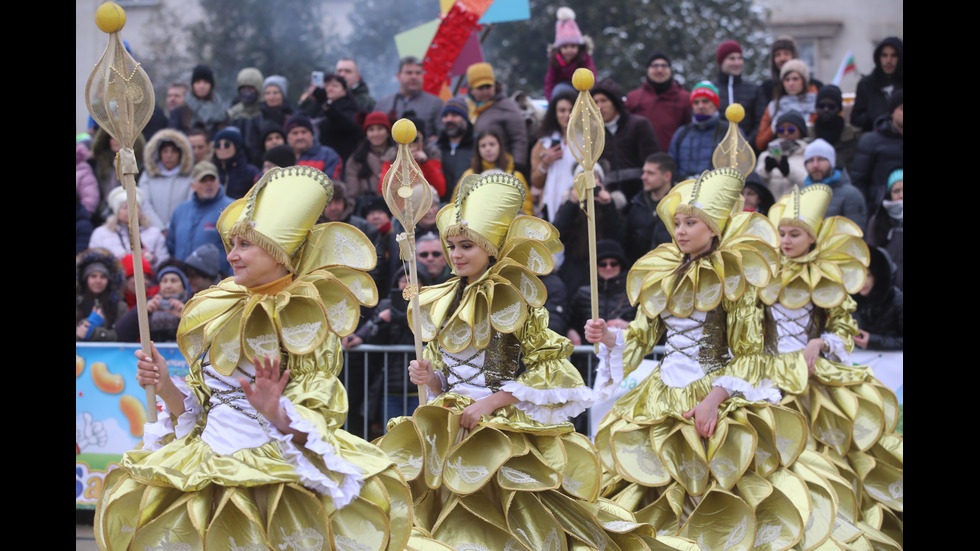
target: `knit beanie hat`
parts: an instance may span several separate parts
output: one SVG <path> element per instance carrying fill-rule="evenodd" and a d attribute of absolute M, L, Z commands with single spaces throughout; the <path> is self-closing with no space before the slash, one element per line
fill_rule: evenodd
<path fill-rule="evenodd" d="M 658 59 L 662 59 L 666 61 L 669 67 L 671 65 L 671 61 L 667 54 L 661 51 L 656 51 L 650 56 L 648 60 L 647 65 L 648 66 Z"/>
<path fill-rule="evenodd" d="M 119 209 L 122 204 L 127 203 L 127 197 L 125 189 L 121 186 L 113 189 L 109 194 L 107 198 L 107 202 L 111 209 L 113 214 L 117 214 Z M 136 194 L 136 204 L 141 207 L 143 203 L 143 196 L 141 188 L 135 188 Z"/>
<path fill-rule="evenodd" d="M 557 10 L 557 16 L 555 36 L 556 36 L 554 45 L 558 47 L 571 44 L 580 45 L 584 45 L 585 41 L 583 36 L 575 21 L 575 12 L 570 8 L 566 7 L 562 7 Z"/>
<path fill-rule="evenodd" d="M 818 156 L 828 159 L 832 167 L 836 166 L 836 152 L 833 146 L 828 142 L 820 138 L 818 138 L 807 146 L 804 153 L 804 162 Z"/>
<path fill-rule="evenodd" d="M 776 123 L 776 127 L 788 123 L 796 127 L 799 131 L 801 136 L 805 136 L 807 133 L 807 126 L 806 121 L 802 114 L 795 110 L 791 110 L 783 114 L 778 117 Z"/>
<path fill-rule="evenodd" d="M 204 80 L 210 83 L 213 89 L 215 83 L 213 71 L 206 65 L 197 65 L 193 70 L 191 80 L 192 84 L 199 80 Z"/>
<path fill-rule="evenodd" d="M 378 111 L 374 111 L 365 116 L 362 129 L 366 133 L 369 126 L 376 125 L 380 125 L 385 127 L 390 133 L 392 125 L 388 117 L 385 113 Z"/>
<path fill-rule="evenodd" d="M 900 168 L 892 171 L 888 178 L 887 185 L 887 191 L 891 192 L 893 186 L 896 182 L 904 180 L 903 175 L 903 169 Z"/>
<path fill-rule="evenodd" d="M 312 122 L 307 115 L 301 113 L 297 113 L 290 116 L 284 127 L 284 132 L 288 135 L 293 128 L 300 127 L 307 128 L 312 134 L 313 130 Z"/>
<path fill-rule="evenodd" d="M 243 146 L 243 138 L 240 130 L 237 127 L 229 126 L 222 129 L 215 134 L 214 141 L 216 144 L 221 140 L 227 140 L 233 143 L 236 148 L 236 152 L 242 150 Z"/>
<path fill-rule="evenodd" d="M 732 53 L 744 53 L 739 43 L 734 40 L 728 40 L 719 45 L 716 54 L 716 60 L 718 65 L 721 66 L 723 61 Z"/>
<path fill-rule="evenodd" d="M 597 261 L 610 258 L 615 259 L 619 262 L 624 271 L 628 267 L 626 258 L 621 244 L 616 239 L 601 239 L 596 244 L 596 257 Z"/>
<path fill-rule="evenodd" d="M 818 105 L 824 100 L 833 101 L 837 107 L 839 112 L 842 108 L 842 91 L 835 85 L 829 84 L 821 87 L 817 93 L 816 102 Z"/>
<path fill-rule="evenodd" d="M 693 104 L 695 99 L 701 97 L 705 97 L 712 101 L 717 108 L 720 108 L 720 101 L 718 91 L 714 84 L 709 81 L 701 81 L 693 88 L 690 95 L 691 103 Z"/>
<path fill-rule="evenodd" d="M 216 246 L 212 243 L 207 243 L 200 246 L 191 253 L 188 257 L 184 259 L 184 263 L 212 279 L 218 275 L 220 267 L 219 261 L 221 254 Z"/>
<path fill-rule="evenodd" d="M 264 80 L 262 87 L 263 90 L 270 85 L 276 86 L 280 91 L 284 97 L 287 95 L 288 83 L 287 79 L 280 75 L 271 75 Z"/>
<path fill-rule="evenodd" d="M 126 278 L 134 275 L 134 267 L 133 256 L 131 253 L 121 258 L 121 263 L 124 269 Z M 153 274 L 152 268 L 146 258 L 142 258 L 143 273 L 152 278 Z"/>
<path fill-rule="evenodd" d="M 810 73 L 809 69 L 804 61 L 797 59 L 791 59 L 784 64 L 780 71 L 780 80 L 784 79 L 790 73 L 795 72 L 803 78 L 804 82 L 804 92 L 805 92 L 810 80 Z"/>
<path fill-rule="evenodd" d="M 489 63 L 481 62 L 469 66 L 466 73 L 467 77 L 468 87 L 472 89 L 478 88 L 487 84 L 491 85 L 495 84 L 495 75 L 492 67 Z"/>
<path fill-rule="evenodd" d="M 237 76 L 236 83 L 237 88 L 240 88 L 244 86 L 250 86 L 261 92 L 262 90 L 263 76 L 260 70 L 254 67 L 248 67 L 240 70 Z"/>
<path fill-rule="evenodd" d="M 440 114 L 442 116 L 448 113 L 455 113 L 468 120 L 469 118 L 469 109 L 464 99 L 455 96 L 447 101 Z"/>
<path fill-rule="evenodd" d="M 276 166 L 285 168 L 296 164 L 296 157 L 293 148 L 285 144 L 271 147 L 263 156 L 263 160 L 271 163 Z"/>

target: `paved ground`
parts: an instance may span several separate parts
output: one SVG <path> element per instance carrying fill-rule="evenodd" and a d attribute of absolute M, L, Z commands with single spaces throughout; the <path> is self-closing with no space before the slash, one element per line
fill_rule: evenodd
<path fill-rule="evenodd" d="M 75 547 L 76 551 L 98 551 L 98 547 L 95 543 L 92 522 L 93 513 L 90 511 L 76 511 L 76 542 Z"/>

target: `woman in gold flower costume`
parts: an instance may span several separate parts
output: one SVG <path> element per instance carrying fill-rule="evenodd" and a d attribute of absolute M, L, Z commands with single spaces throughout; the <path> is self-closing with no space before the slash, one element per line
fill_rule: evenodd
<path fill-rule="evenodd" d="M 246 195 L 226 208 L 218 223 L 235 276 L 198 294 L 184 307 L 177 343 L 191 368 L 186 380 L 170 379 L 165 361 L 154 348 L 152 358 L 137 351 L 139 383 L 156 385 L 165 407 L 159 423 L 146 426 L 143 448 L 126 453 L 119 467 L 107 476 L 94 521 L 98 546 L 114 550 L 159 548 L 276 550 L 287 549 L 347 549 L 398 550 L 413 547 L 410 490 L 388 457 L 374 446 L 341 430 L 348 408 L 345 390 L 336 377 L 344 364 L 339 339 L 355 330 L 360 305 L 375 304 L 378 293 L 366 271 L 374 267 L 373 246 L 358 229 L 339 223 L 313 225 L 332 195 L 332 184 L 322 172 L 306 167 L 293 167 L 269 171 Z"/>
<path fill-rule="evenodd" d="M 632 514 L 610 503 L 598 500 L 601 467 L 593 443 L 575 431 L 568 419 L 591 406 L 593 394 L 567 359 L 573 350 L 568 340 L 548 330 L 545 287 L 538 278 L 553 269 L 552 254 L 560 250 L 557 231 L 543 219 L 517 215 L 525 198 L 524 183 L 507 174 L 472 175 L 462 181 L 454 202 L 440 210 L 437 221 L 446 254 L 457 278 L 421 291 L 419 314 L 423 341 L 427 341 L 422 360 L 411 361 L 410 376 L 414 383 L 427 385 L 431 399 L 411 416 L 393 419 L 379 444 L 397 464 L 412 487 L 416 525 L 441 542 L 465 550 L 650 549 L 654 536 L 651 527 L 635 523 Z"/>
<path fill-rule="evenodd" d="M 795 190 L 771 207 L 769 218 L 779 229 L 781 252 L 779 274 L 759 294 L 766 306 L 766 351 L 769 355 L 767 375 L 785 394 L 782 404 L 802 413 L 808 421 L 811 437 L 808 448 L 819 451 L 855 489 L 849 496 L 836 495 L 842 507 L 846 497 L 849 516 L 860 517 L 865 525 L 882 530 L 898 542 L 902 542 L 903 490 L 903 437 L 894 433 L 898 409 L 896 396 L 873 377 L 869 367 L 850 365 L 849 358 L 858 329 L 851 315 L 856 305 L 850 295 L 862 289 L 870 256 L 859 227 L 842 216 L 823 218 L 833 193 L 830 187 L 818 184 Z"/>

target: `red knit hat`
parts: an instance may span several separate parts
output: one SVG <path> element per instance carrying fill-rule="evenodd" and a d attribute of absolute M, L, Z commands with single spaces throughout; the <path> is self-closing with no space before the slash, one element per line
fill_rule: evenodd
<path fill-rule="evenodd" d="M 126 277 L 134 276 L 133 255 L 129 254 L 121 259 L 121 264 L 123 265 Z M 143 272 L 151 278 L 153 275 L 153 271 L 148 261 L 144 258 L 142 258 Z"/>
<path fill-rule="evenodd" d="M 381 125 L 387 128 L 390 134 L 392 126 L 390 121 L 385 113 L 377 111 L 369 113 L 365 118 L 362 128 L 366 133 L 368 127 L 372 125 Z"/>
<path fill-rule="evenodd" d="M 717 49 L 716 56 L 717 63 L 720 67 L 723 61 L 732 53 L 737 53 L 742 54 L 743 50 L 738 42 L 734 40 L 730 40 L 722 43 Z"/>

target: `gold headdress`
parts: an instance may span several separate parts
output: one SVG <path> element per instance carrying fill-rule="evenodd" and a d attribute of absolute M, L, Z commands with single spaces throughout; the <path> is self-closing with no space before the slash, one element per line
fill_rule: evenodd
<path fill-rule="evenodd" d="M 314 224 L 332 196 L 332 182 L 315 168 L 297 166 L 269 171 L 243 198 L 229 205 L 222 214 L 217 225 L 226 248 L 230 248 L 230 236 L 240 235 L 255 243 L 291 270 L 295 276 L 269 294 L 254 293 L 228 279 L 198 294 L 186 304 L 178 331 L 177 343 L 190 364 L 209 351 L 211 364 L 220 374 L 229 375 L 242 358 L 277 356 L 283 350 L 296 355 L 309 354 L 323 344 L 329 332 L 342 336 L 350 335 L 356 327 L 361 306 L 371 306 L 377 303 L 377 289 L 367 271 L 373 269 L 377 260 L 373 245 L 358 229 L 343 223 Z"/>
<path fill-rule="evenodd" d="M 445 238 L 464 234 L 492 256 L 497 257 L 511 223 L 518 214 L 526 196 L 525 185 L 514 176 L 504 173 L 491 173 L 483 175 L 470 175 L 460 182 L 454 203 L 442 208 L 437 215 L 437 225 L 445 243 Z"/>
<path fill-rule="evenodd" d="M 437 224 L 443 237 L 464 234 L 497 259 L 487 272 L 477 280 L 468 283 L 457 306 L 457 287 L 464 284 L 458 277 L 443 284 L 424 288 L 420 294 L 421 328 L 423 341 L 438 339 L 441 345 L 454 354 L 472 344 L 476 348 L 486 348 L 491 336 L 491 328 L 502 333 L 512 333 L 525 324 L 529 308 L 543 306 L 548 293 L 538 276 L 550 273 L 554 267 L 553 254 L 562 250 L 558 232 L 551 224 L 539 218 L 517 215 L 524 198 L 524 186 L 519 180 L 507 174 L 493 173 L 464 179 L 454 204 L 443 208 L 438 214 Z M 409 306 L 409 318 L 414 317 L 414 308 Z"/>
<path fill-rule="evenodd" d="M 217 225 L 227 252 L 231 250 L 230 240 L 232 236 L 240 236 L 259 246 L 291 272 L 296 272 L 291 258 L 307 238 L 308 233 L 333 196 L 333 185 L 327 176 L 315 168 L 303 166 L 295 166 L 286 168 L 275 168 L 266 173 L 249 191 L 246 196 L 228 206 L 219 218 Z"/>
<path fill-rule="evenodd" d="M 673 236 L 674 230 L 674 217 L 676 213 L 695 216 L 704 222 L 716 236 L 721 237 L 738 204 L 745 178 L 736 170 L 728 168 L 706 171 L 696 180 L 689 180 L 676 186 L 660 202 L 657 207 L 658 215 Z"/>
<path fill-rule="evenodd" d="M 832 195 L 832 189 L 825 185 L 815 184 L 782 197 L 769 211 L 769 218 L 780 226 L 789 225 L 804 229 L 815 241 L 814 250 L 795 258 L 782 257 L 781 273 L 761 291 L 760 296 L 765 303 L 771 305 L 778 301 L 787 308 L 802 308 L 810 301 L 822 308 L 832 308 L 841 304 L 849 294 L 857 293 L 864 285 L 866 274 L 865 269 L 869 262 L 869 250 L 862 238 L 862 231 L 854 222 L 841 216 L 823 218 Z"/>
<path fill-rule="evenodd" d="M 783 197 L 771 207 L 768 215 L 770 219 L 777 227 L 787 225 L 798 227 L 806 231 L 812 238 L 816 239 L 833 194 L 832 188 L 823 184 L 813 184 L 801 189 L 797 187 L 789 194 Z"/>

